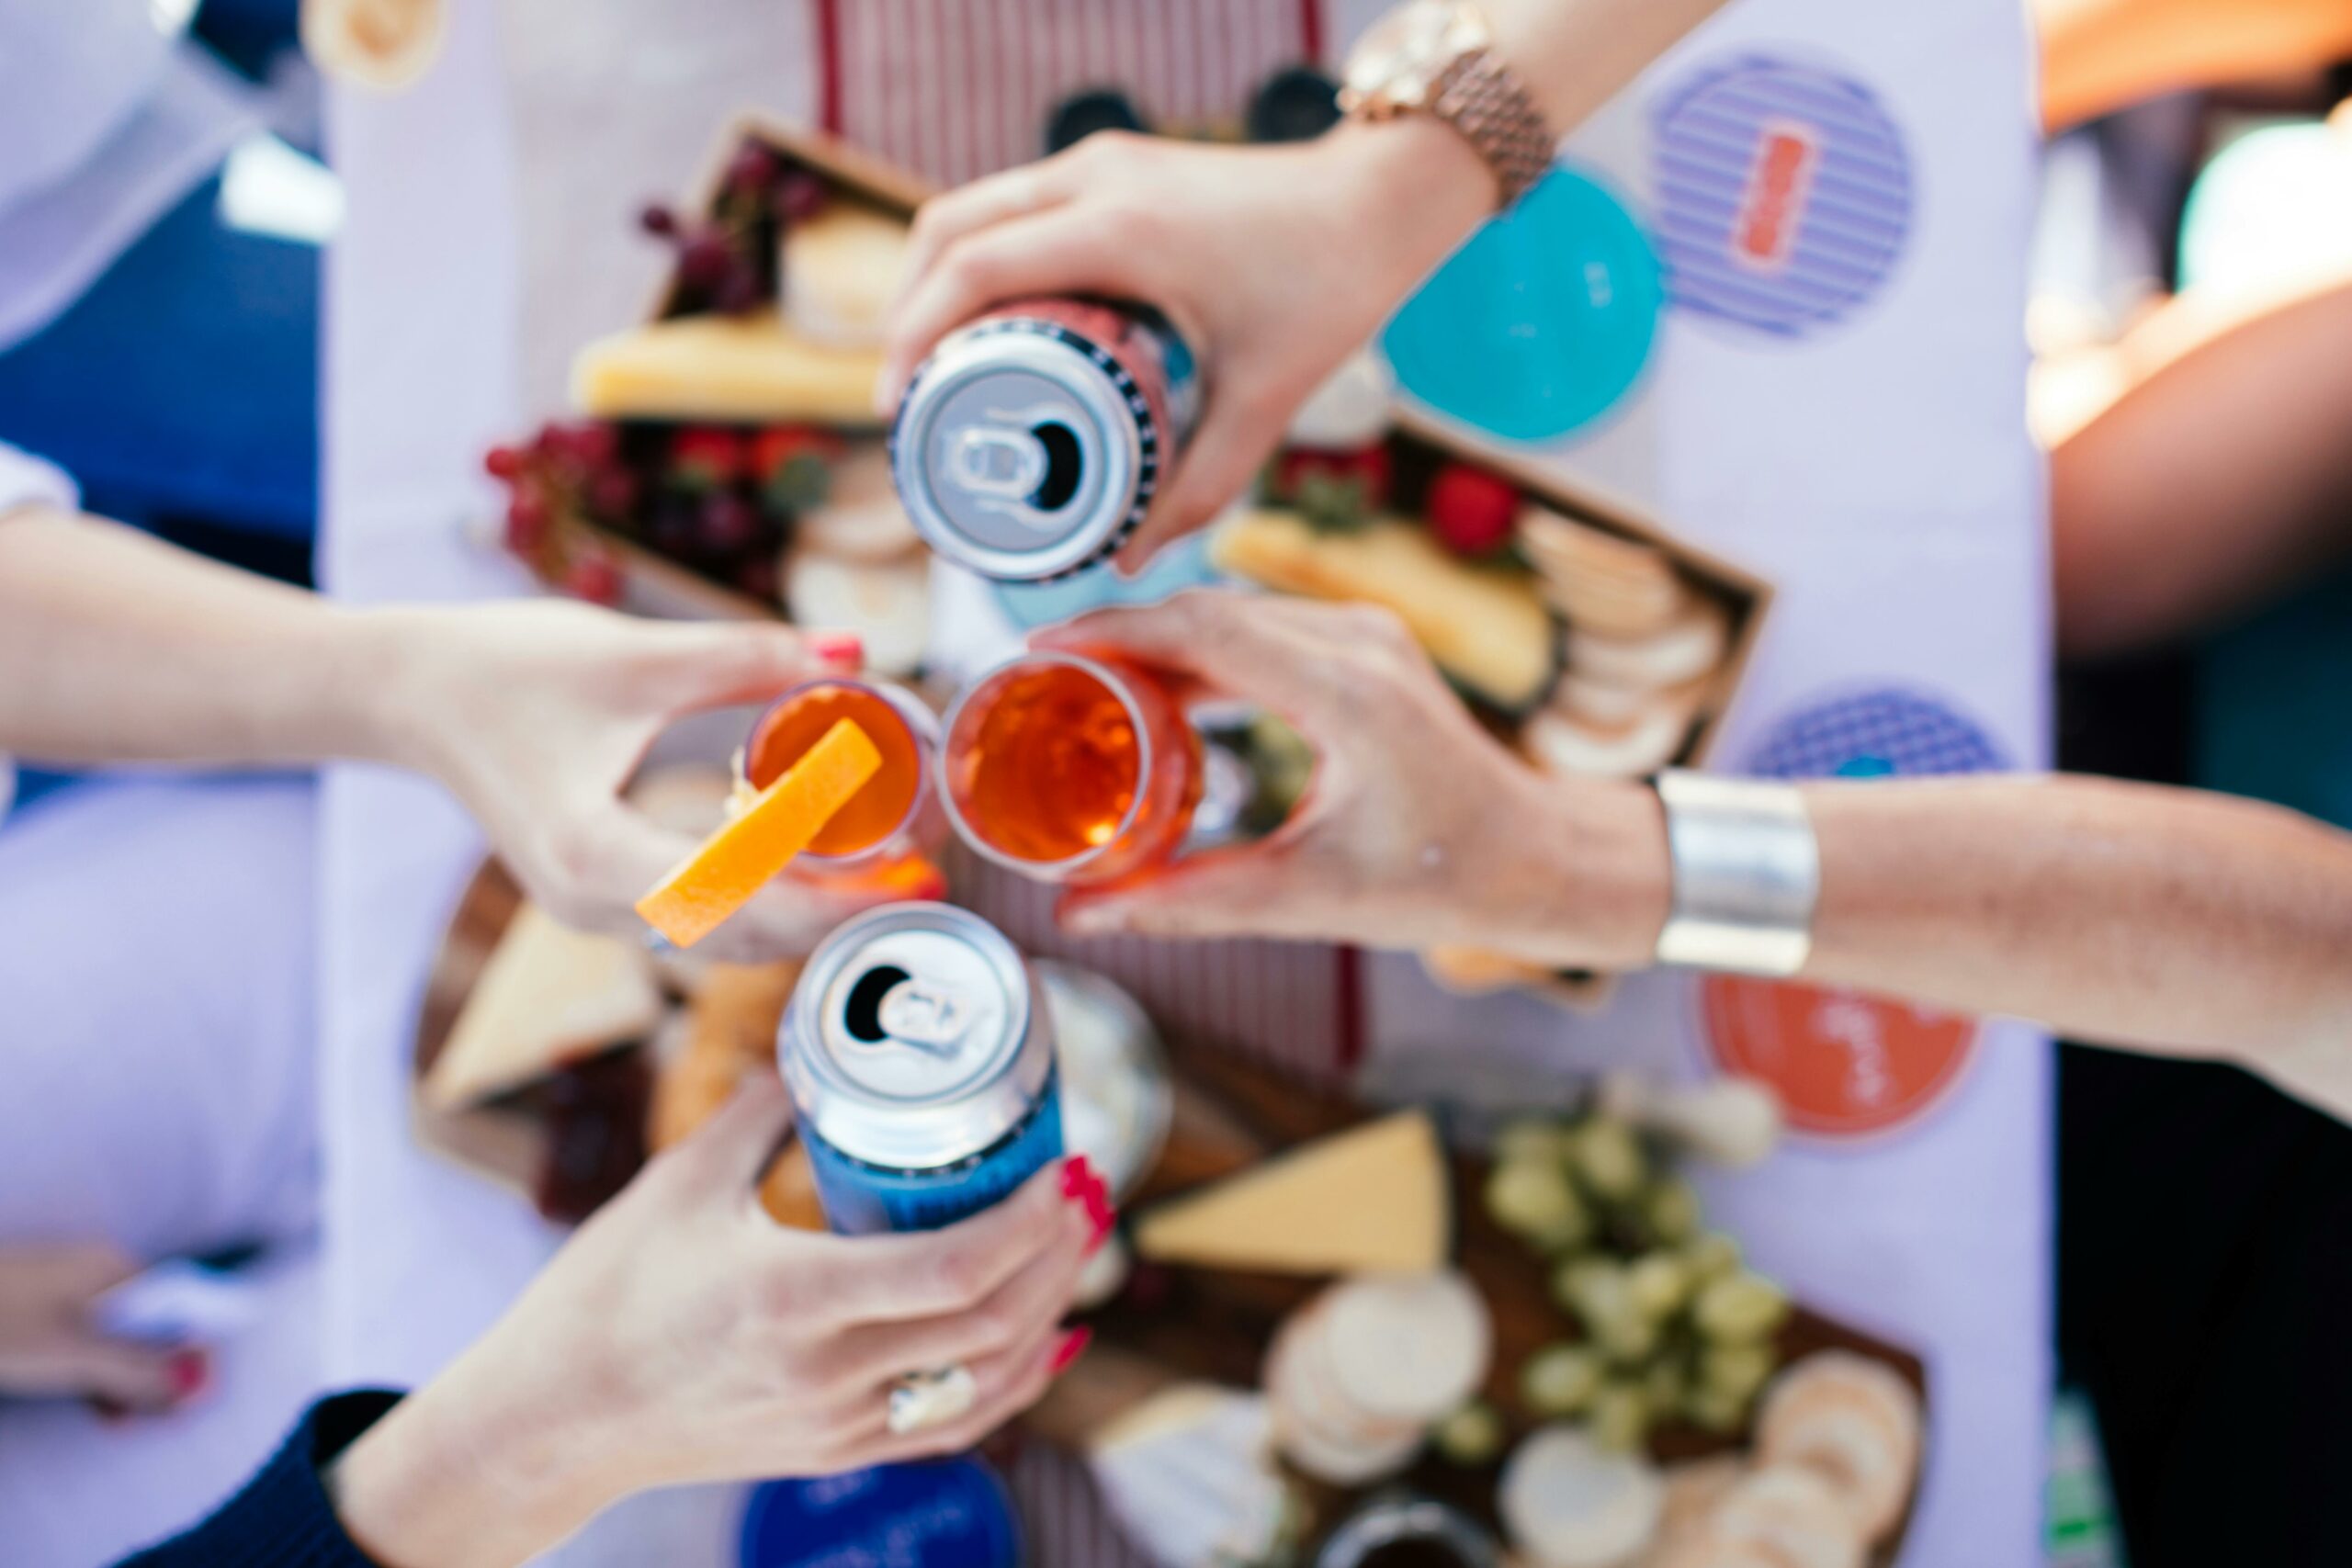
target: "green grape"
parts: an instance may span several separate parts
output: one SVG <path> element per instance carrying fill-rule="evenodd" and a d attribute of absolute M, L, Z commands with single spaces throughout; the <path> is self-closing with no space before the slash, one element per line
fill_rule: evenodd
<path fill-rule="evenodd" d="M 1702 1282 L 1734 1273 L 1741 1264 L 1741 1254 L 1737 1242 L 1728 1235 L 1719 1232 L 1707 1232 L 1691 1238 L 1679 1248 L 1693 1282 Z"/>
<path fill-rule="evenodd" d="M 1501 1417 L 1491 1404 L 1475 1399 L 1442 1420 L 1432 1428 L 1431 1440 L 1440 1454 L 1452 1462 L 1468 1467 L 1487 1463 L 1499 1454 L 1506 1437 Z"/>
<path fill-rule="evenodd" d="M 1590 1326 L 1597 1321 L 1625 1315 L 1629 1303 L 1623 1266 L 1604 1257 L 1581 1257 L 1565 1262 L 1553 1271 L 1552 1289 L 1555 1302 Z"/>
<path fill-rule="evenodd" d="M 1524 1240 L 1547 1249 L 1578 1246 L 1592 1232 L 1592 1215 L 1558 1165 L 1551 1161 L 1520 1158 L 1498 1165 L 1489 1175 L 1485 1190 L 1486 1208 L 1496 1224 Z"/>
<path fill-rule="evenodd" d="M 1662 1337 L 1658 1321 L 1627 1309 L 1616 1316 L 1590 1325 L 1594 1337 L 1615 1365 L 1636 1369 L 1648 1361 L 1657 1351 Z"/>
<path fill-rule="evenodd" d="M 1605 1382 L 1593 1395 L 1588 1420 L 1595 1441 L 1606 1449 L 1625 1453 L 1640 1448 L 1654 1416 L 1643 1389 L 1636 1383 L 1613 1379 Z"/>
<path fill-rule="evenodd" d="M 1531 1413 L 1545 1418 L 1575 1415 L 1586 1406 L 1600 1385 L 1603 1375 L 1600 1357 L 1589 1347 L 1559 1342 L 1539 1350 L 1521 1366 L 1519 1382 L 1520 1394 Z"/>
<path fill-rule="evenodd" d="M 1566 1157 L 1566 1130 L 1555 1119 L 1528 1116 L 1513 1118 L 1498 1131 L 1493 1145 L 1493 1157 L 1499 1166 L 1523 1160 L 1558 1164 Z"/>
<path fill-rule="evenodd" d="M 1642 1386 L 1651 1410 L 1661 1415 L 1680 1407 L 1689 1391 L 1691 1381 L 1683 1358 L 1674 1355 L 1665 1355 L 1653 1359 L 1643 1377 Z"/>
<path fill-rule="evenodd" d="M 1595 1114 L 1572 1131 L 1568 1159 L 1576 1174 L 1594 1194 L 1613 1203 L 1629 1200 L 1638 1191 L 1646 1177 L 1646 1161 L 1638 1138 L 1631 1126 L 1614 1119 Z"/>
<path fill-rule="evenodd" d="M 1681 1259 L 1671 1250 L 1657 1250 L 1642 1256 L 1627 1267 L 1624 1273 L 1627 1298 L 1634 1310 L 1653 1320 L 1663 1320 L 1679 1309 L 1689 1297 L 1692 1282 Z"/>
<path fill-rule="evenodd" d="M 1701 1383 L 1688 1389 L 1680 1406 L 1682 1414 L 1696 1425 L 1712 1433 L 1727 1434 L 1736 1431 L 1745 1421 L 1747 1403 Z"/>
<path fill-rule="evenodd" d="M 1788 1314 L 1788 1299 L 1775 1283 L 1746 1269 L 1712 1280 L 1701 1288 L 1693 1302 L 1692 1317 L 1699 1330 L 1712 1341 L 1754 1342 L 1765 1339 L 1778 1329 Z"/>
<path fill-rule="evenodd" d="M 1722 1393 L 1745 1405 L 1762 1387 L 1777 1366 L 1777 1355 L 1768 1344 L 1724 1343 L 1709 1345 L 1702 1351 L 1701 1380 L 1707 1388 Z"/>
<path fill-rule="evenodd" d="M 1678 1178 L 1667 1177 L 1651 1185 L 1643 1206 L 1643 1216 L 1653 1241 L 1668 1246 L 1684 1243 L 1697 1235 L 1702 1215 L 1697 1194 L 1689 1183 Z"/>

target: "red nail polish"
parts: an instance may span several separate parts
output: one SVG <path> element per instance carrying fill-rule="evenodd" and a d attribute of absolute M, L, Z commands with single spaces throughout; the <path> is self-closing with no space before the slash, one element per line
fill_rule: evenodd
<path fill-rule="evenodd" d="M 848 671 L 859 670 L 865 660 L 861 636 L 853 632 L 825 631 L 808 634 L 804 646 L 820 661 Z"/>
<path fill-rule="evenodd" d="M 1082 1354 L 1093 1337 L 1093 1330 L 1088 1326 L 1080 1326 L 1066 1333 L 1057 1346 L 1049 1368 L 1049 1375 L 1059 1376 Z"/>
<path fill-rule="evenodd" d="M 202 1349 L 189 1348 L 175 1353 L 167 1363 L 167 1374 L 175 1397 L 183 1401 L 194 1396 L 205 1387 L 209 1378 L 209 1358 Z"/>
<path fill-rule="evenodd" d="M 1062 1168 L 1060 1191 L 1066 1199 L 1082 1202 L 1084 1190 L 1095 1181 L 1088 1156 L 1079 1154 L 1067 1159 Z"/>

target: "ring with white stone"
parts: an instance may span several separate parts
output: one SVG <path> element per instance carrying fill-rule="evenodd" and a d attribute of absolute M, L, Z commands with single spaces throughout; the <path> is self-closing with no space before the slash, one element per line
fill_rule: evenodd
<path fill-rule="evenodd" d="M 960 1363 L 940 1369 L 905 1374 L 896 1381 L 888 1392 L 887 1425 L 892 1435 L 905 1435 L 955 1420 L 971 1410 L 978 1402 L 978 1385 L 973 1374 Z"/>

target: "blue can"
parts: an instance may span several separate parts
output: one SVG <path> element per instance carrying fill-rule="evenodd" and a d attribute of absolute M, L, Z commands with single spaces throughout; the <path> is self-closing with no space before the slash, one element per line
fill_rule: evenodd
<path fill-rule="evenodd" d="M 840 1568 L 848 1564 L 889 1564 L 896 1568 L 1018 1568 L 1022 1556 L 1021 1535 L 1010 1496 L 995 1472 L 977 1459 L 963 1458 L 877 1467 L 831 1477 L 770 1482 L 752 1491 L 744 1516 L 738 1551 L 741 1568 Z"/>
<path fill-rule="evenodd" d="M 838 928 L 809 959 L 778 1032 L 779 1066 L 795 1101 L 820 1199 L 833 1230 L 848 1235 L 924 1230 L 945 1226 L 993 1205 L 1065 1152 L 1051 1018 L 1037 980 L 1010 941 L 988 922 L 957 907 L 924 902 L 876 908 Z"/>

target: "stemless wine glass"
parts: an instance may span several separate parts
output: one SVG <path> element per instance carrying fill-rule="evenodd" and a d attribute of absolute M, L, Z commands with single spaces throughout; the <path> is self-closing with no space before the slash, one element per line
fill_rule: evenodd
<path fill-rule="evenodd" d="M 1173 694 L 1147 670 L 1119 660 L 1044 650 L 1018 657 L 965 688 L 947 712 L 940 778 L 942 798 L 956 831 L 981 855 L 1031 877 L 1067 883 L 1100 883 L 1170 858 L 1184 841 L 1203 789 L 1202 745 Z"/>
<path fill-rule="evenodd" d="M 794 875 L 862 881 L 909 862 L 926 858 L 944 842 L 948 830 L 932 778 L 940 744 L 940 722 L 917 695 L 900 687 L 880 681 L 827 678 L 804 682 L 782 694 L 757 719 L 737 761 L 740 784 L 757 791 L 774 784 L 841 719 L 851 719 L 872 739 L 882 761 L 876 773 L 822 829 L 794 864 Z"/>

